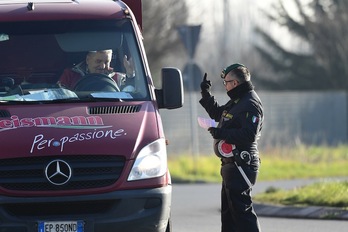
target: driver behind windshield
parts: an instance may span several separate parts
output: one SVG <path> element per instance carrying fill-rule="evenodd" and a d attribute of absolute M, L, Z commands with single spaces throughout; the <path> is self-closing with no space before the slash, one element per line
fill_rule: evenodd
<path fill-rule="evenodd" d="M 121 73 L 112 71 L 113 69 L 110 65 L 112 58 L 112 50 L 89 51 L 86 57 L 86 60 L 78 64 L 70 69 L 65 69 L 58 82 L 62 86 L 69 89 L 73 90 L 78 81 L 83 77 L 88 74 L 102 74 L 106 75 L 115 80 L 119 87 L 124 84 L 126 78 L 134 78 L 134 71 L 132 59 L 127 60 L 127 56 L 124 56 L 123 62 L 126 72 L 126 74 Z"/>

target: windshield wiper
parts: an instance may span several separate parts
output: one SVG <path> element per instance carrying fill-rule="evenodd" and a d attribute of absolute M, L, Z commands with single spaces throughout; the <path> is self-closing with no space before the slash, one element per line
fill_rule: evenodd
<path fill-rule="evenodd" d="M 86 96 L 81 98 L 80 96 L 80 101 L 89 102 L 100 102 L 104 101 L 113 102 L 120 102 L 124 101 L 120 98 L 116 98 L 100 97 L 96 98 L 90 95 Z"/>

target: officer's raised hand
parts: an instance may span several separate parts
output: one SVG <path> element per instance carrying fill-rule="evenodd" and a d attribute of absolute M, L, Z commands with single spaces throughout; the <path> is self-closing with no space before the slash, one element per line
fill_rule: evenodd
<path fill-rule="evenodd" d="M 205 73 L 203 79 L 203 80 L 200 85 L 201 88 L 201 92 L 202 98 L 209 97 L 211 96 L 210 91 L 212 84 L 211 86 L 211 81 L 209 80 L 207 80 L 207 73 Z"/>

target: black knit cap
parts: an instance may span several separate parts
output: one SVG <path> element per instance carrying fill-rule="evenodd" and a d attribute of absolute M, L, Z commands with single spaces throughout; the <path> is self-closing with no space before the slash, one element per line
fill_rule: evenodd
<path fill-rule="evenodd" d="M 226 75 L 231 71 L 239 67 L 245 67 L 244 65 L 239 63 L 234 63 L 236 64 L 233 64 L 227 67 L 223 70 L 222 69 L 221 78 L 225 78 Z"/>

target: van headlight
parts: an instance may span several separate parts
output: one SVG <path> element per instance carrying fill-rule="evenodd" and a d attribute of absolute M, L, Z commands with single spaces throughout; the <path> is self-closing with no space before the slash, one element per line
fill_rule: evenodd
<path fill-rule="evenodd" d="M 165 139 L 159 139 L 141 149 L 135 161 L 128 178 L 128 182 L 129 181 L 152 178 L 162 176 L 166 173 L 167 169 L 167 155 L 166 148 Z"/>

